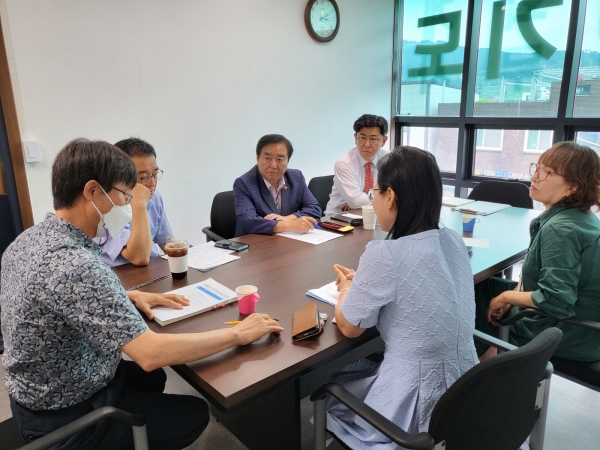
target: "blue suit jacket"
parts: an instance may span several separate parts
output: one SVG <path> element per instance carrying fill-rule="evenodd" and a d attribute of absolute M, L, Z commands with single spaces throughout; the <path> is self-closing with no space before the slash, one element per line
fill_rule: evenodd
<path fill-rule="evenodd" d="M 272 213 L 279 214 L 272 196 L 266 186 L 256 164 L 250 171 L 235 180 L 233 190 L 235 199 L 236 221 L 235 237 L 247 234 L 274 234 L 273 229 L 278 221 L 264 219 L 264 216 Z M 310 216 L 316 219 L 321 219 L 321 209 L 319 203 L 309 190 L 301 171 L 293 169 L 288 169 L 285 174 L 286 184 L 281 192 L 281 216 L 298 213 L 304 216 Z"/>

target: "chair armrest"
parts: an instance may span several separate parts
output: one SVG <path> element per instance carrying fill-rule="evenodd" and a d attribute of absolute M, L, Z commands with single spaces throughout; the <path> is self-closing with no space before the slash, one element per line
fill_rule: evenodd
<path fill-rule="evenodd" d="M 508 351 L 516 349 L 518 347 L 514 345 L 497 338 L 493 337 L 482 332 L 478 330 L 474 330 L 473 334 L 474 338 L 486 344 L 497 348 L 501 350 Z"/>
<path fill-rule="evenodd" d="M 135 427 L 140 427 L 145 425 L 145 417 L 141 414 L 129 413 L 114 407 L 107 406 L 95 410 L 72 422 L 22 447 L 21 450 L 42 450 L 62 442 L 73 435 L 102 420 L 109 419 L 113 419 L 127 423 Z"/>
<path fill-rule="evenodd" d="M 202 231 L 207 237 L 207 242 L 213 241 L 217 241 L 224 240 L 224 238 L 220 236 L 212 231 L 211 231 L 210 227 L 203 227 Z"/>
<path fill-rule="evenodd" d="M 588 320 L 575 318 L 561 319 L 537 308 L 525 308 L 516 314 L 500 320 L 500 326 L 507 326 L 512 324 L 524 317 L 540 316 L 542 317 L 551 319 L 595 330 L 600 331 L 600 323 Z"/>
<path fill-rule="evenodd" d="M 310 397 L 311 401 L 322 399 L 327 395 L 331 395 L 345 405 L 359 416 L 397 444 L 409 449 L 426 450 L 434 449 L 434 438 L 428 433 L 409 434 L 353 395 L 343 387 L 335 383 L 328 383 L 316 390 Z"/>

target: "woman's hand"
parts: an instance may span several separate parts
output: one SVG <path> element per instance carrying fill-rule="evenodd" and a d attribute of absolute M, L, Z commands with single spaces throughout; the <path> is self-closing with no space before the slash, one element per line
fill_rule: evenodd
<path fill-rule="evenodd" d="M 356 274 L 354 270 L 345 267 L 334 263 L 333 267 L 337 277 L 336 282 L 338 292 L 344 289 L 349 289 L 352 285 L 352 281 L 355 275 Z"/>
<path fill-rule="evenodd" d="M 506 299 L 504 293 L 502 293 L 491 300 L 488 307 L 487 314 L 487 320 L 495 326 L 499 326 L 498 320 L 513 306 Z"/>
<path fill-rule="evenodd" d="M 128 296 L 134 305 L 147 316 L 150 321 L 154 318 L 151 308 L 158 305 L 170 307 L 176 309 L 181 309 L 185 306 L 189 306 L 190 302 L 185 296 L 173 294 L 164 294 L 150 293 L 138 291 L 127 291 Z"/>

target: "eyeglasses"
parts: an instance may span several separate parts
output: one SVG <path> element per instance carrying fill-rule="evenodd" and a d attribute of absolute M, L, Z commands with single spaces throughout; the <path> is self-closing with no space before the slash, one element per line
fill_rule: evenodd
<path fill-rule="evenodd" d="M 150 181 L 150 179 L 153 179 L 155 183 L 162 178 L 164 171 L 160 169 L 158 169 L 156 173 L 152 175 L 149 175 L 138 178 L 139 183 L 143 184 L 144 186 L 148 184 Z"/>
<path fill-rule="evenodd" d="M 133 195 L 131 194 L 129 194 L 113 186 L 113 190 L 114 189 L 120 192 L 124 195 L 125 199 L 125 205 L 129 204 L 131 202 Z"/>
<path fill-rule="evenodd" d="M 367 142 L 368 139 L 371 144 L 378 144 L 384 136 L 374 136 L 368 137 L 364 135 L 358 135 L 356 139 L 361 143 L 363 143 L 363 144 Z"/>
<path fill-rule="evenodd" d="M 542 168 L 540 164 L 531 163 L 529 171 L 530 175 L 532 176 L 536 173 L 538 173 L 538 180 L 541 181 L 545 181 L 548 177 L 550 175 L 557 175 L 564 176 L 564 175 L 553 172 Z"/>

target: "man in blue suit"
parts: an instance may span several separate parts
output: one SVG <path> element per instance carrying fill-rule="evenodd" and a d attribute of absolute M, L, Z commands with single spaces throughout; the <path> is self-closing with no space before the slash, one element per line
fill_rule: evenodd
<path fill-rule="evenodd" d="M 257 165 L 245 174 L 235 180 L 233 190 L 235 199 L 236 221 L 235 237 L 247 234 L 271 234 L 287 231 L 306 233 L 313 229 L 317 219 L 321 217 L 321 209 L 319 203 L 309 190 L 302 174 L 299 170 L 286 168 L 294 150 L 291 144 L 283 135 L 273 134 L 263 136 L 258 142 L 256 147 Z"/>

